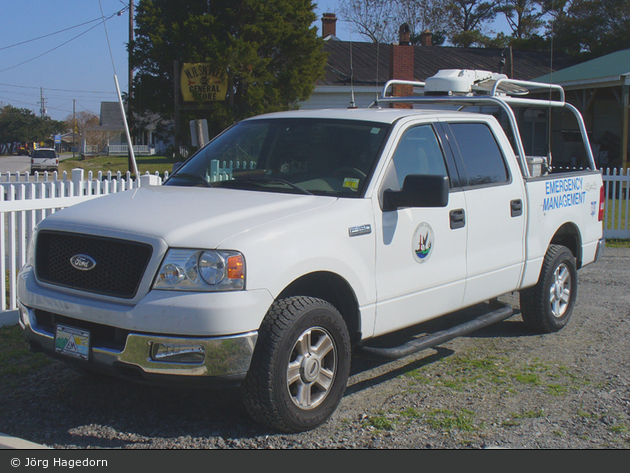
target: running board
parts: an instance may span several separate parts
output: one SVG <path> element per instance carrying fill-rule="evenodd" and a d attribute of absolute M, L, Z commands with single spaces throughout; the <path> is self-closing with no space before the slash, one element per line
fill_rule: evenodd
<path fill-rule="evenodd" d="M 467 322 L 455 326 L 445 330 L 423 336 L 396 347 L 387 348 L 371 347 L 360 347 L 360 353 L 381 359 L 390 360 L 395 360 L 441 344 L 451 340 L 451 339 L 471 333 L 485 327 L 509 318 L 514 314 L 513 308 L 509 304 L 498 303 L 501 307 Z"/>

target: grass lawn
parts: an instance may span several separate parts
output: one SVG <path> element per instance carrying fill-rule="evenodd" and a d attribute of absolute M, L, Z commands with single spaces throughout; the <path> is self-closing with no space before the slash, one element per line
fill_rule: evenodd
<path fill-rule="evenodd" d="M 78 155 L 76 159 L 72 158 L 61 160 L 59 164 L 59 174 L 66 170 L 70 175 L 72 169 L 79 168 L 84 169 L 86 174 L 91 171 L 95 174 L 101 171 L 104 173 L 110 171 L 114 174 L 119 171 L 124 174 L 129 170 L 128 161 L 128 156 L 100 156 L 92 158 L 81 159 Z M 136 161 L 138 168 L 140 174 L 144 174 L 148 171 L 153 175 L 157 170 L 162 176 L 165 171 L 171 172 L 175 159 L 162 156 L 136 156 Z"/>
<path fill-rule="evenodd" d="M 607 201 L 607 220 L 605 228 L 612 229 L 625 229 L 627 225 L 626 218 L 627 212 L 629 209 L 627 209 L 627 200 L 623 199 L 617 200 L 613 209 L 613 200 L 609 199 Z M 613 220 L 613 214 L 614 216 L 614 228 L 613 228 L 612 224 Z"/>

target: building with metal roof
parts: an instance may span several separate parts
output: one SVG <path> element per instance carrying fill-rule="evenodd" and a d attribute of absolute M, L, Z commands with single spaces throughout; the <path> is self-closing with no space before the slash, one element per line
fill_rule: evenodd
<path fill-rule="evenodd" d="M 594 154 L 600 167 L 626 167 L 628 162 L 630 87 L 630 49 L 619 51 L 557 71 L 533 79 L 540 82 L 560 84 L 565 89 L 568 101 L 578 108 L 584 117 L 588 129 Z"/>
<path fill-rule="evenodd" d="M 334 14 L 325 13 L 322 19 L 322 35 L 325 41 L 324 48 L 328 55 L 324 77 L 317 81 L 315 89 L 309 100 L 301 104 L 300 108 L 331 108 L 346 107 L 352 104 L 362 108 L 372 103 L 386 82 L 391 79 L 399 79 L 423 81 L 444 69 L 476 69 L 502 73 L 519 80 L 530 80 L 552 71 L 556 71 L 574 65 L 576 61 L 567 55 L 557 54 L 552 58 L 549 53 L 503 49 L 432 46 L 432 33 L 428 31 L 422 32 L 420 45 L 411 45 L 401 30 L 398 44 L 386 44 L 342 41 L 337 38 L 335 26 L 336 18 Z M 400 50 L 411 61 L 409 70 L 405 71 L 398 69 L 401 59 Z M 408 75 L 401 78 L 400 73 Z"/>

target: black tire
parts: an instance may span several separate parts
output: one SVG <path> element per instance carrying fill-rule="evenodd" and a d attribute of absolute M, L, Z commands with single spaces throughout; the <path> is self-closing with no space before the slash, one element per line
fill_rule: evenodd
<path fill-rule="evenodd" d="M 533 330 L 543 333 L 549 333 L 558 331 L 568 324 L 576 300 L 578 284 L 575 258 L 569 249 L 560 245 L 551 245 L 546 253 L 538 282 L 535 286 L 521 291 L 520 296 L 521 314 L 524 321 Z"/>
<path fill-rule="evenodd" d="M 345 392 L 350 370 L 351 348 L 347 327 L 340 313 L 326 301 L 308 297 L 292 297 L 274 302 L 261 325 L 253 358 L 246 378 L 242 386 L 243 401 L 250 415 L 260 423 L 288 433 L 311 430 L 326 422 L 336 409 Z"/>

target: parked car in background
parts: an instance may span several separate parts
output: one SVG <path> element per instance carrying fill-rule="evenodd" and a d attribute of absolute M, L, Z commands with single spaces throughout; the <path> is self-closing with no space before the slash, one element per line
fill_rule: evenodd
<path fill-rule="evenodd" d="M 30 153 L 28 146 L 28 144 L 24 145 L 19 145 L 17 149 L 17 155 L 20 156 L 28 156 Z"/>
<path fill-rule="evenodd" d="M 40 171 L 58 171 L 59 160 L 55 149 L 49 148 L 34 149 L 31 155 L 31 164 L 30 168 L 31 172 Z"/>

